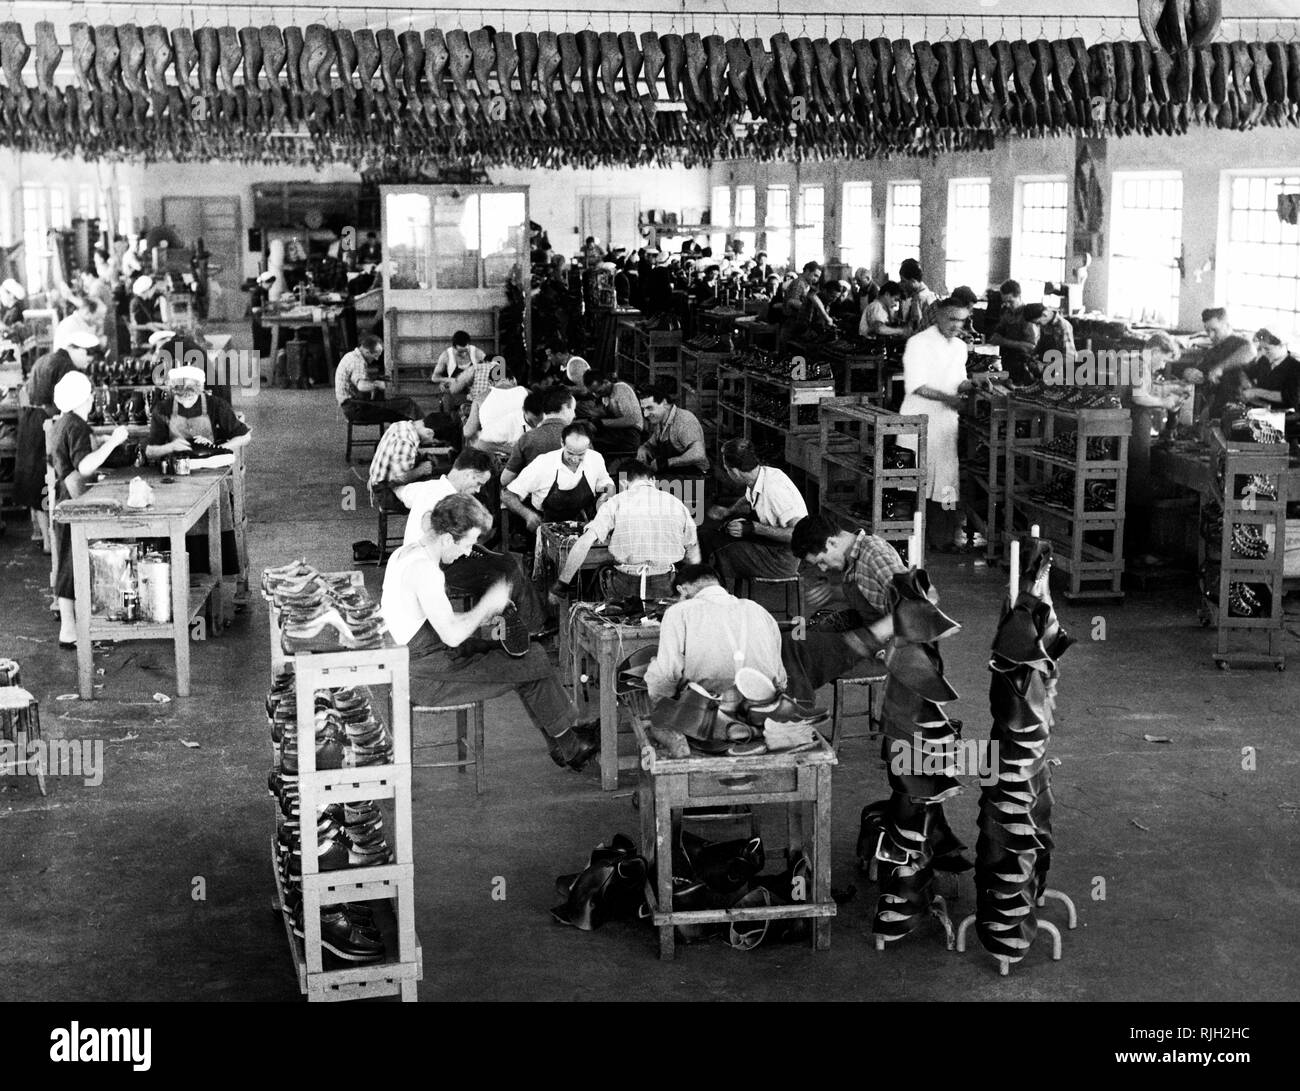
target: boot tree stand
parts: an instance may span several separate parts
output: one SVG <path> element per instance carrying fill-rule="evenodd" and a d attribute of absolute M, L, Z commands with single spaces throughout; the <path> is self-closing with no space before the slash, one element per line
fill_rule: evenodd
<path fill-rule="evenodd" d="M 1011 543 L 1013 586 L 993 641 L 990 669 L 991 744 L 997 764 L 995 779 L 981 790 L 975 875 L 976 911 L 961 922 L 957 935 L 957 950 L 964 953 L 966 931 L 973 923 L 982 946 L 997 960 L 1002 977 L 1025 956 L 1040 928 L 1052 938 L 1052 959 L 1062 958 L 1060 932 L 1052 922 L 1038 920 L 1038 912 L 1050 898 L 1066 905 L 1069 929 L 1077 925 L 1075 906 L 1067 896 L 1046 886 L 1054 844 L 1051 827 L 1052 795 L 1046 750 L 1054 717 L 1059 658 L 1075 642 L 1060 625 L 1047 591 L 1053 551 L 1050 543 L 1032 536 L 1022 550 L 1020 541 Z"/>
<path fill-rule="evenodd" d="M 271 163 L 372 165 L 400 160 L 530 168 L 713 162 L 716 158 L 832 159 L 986 149 L 1007 136 L 1177 134 L 1194 124 L 1238 130 L 1300 124 L 1300 42 L 1213 42 L 1216 4 L 1144 1 L 1150 40 L 1085 44 L 1083 40 L 945 41 L 755 38 L 623 32 L 380 31 L 266 26 L 200 28 L 72 23 L 73 83 L 59 88 L 53 78 L 63 52 L 51 22 L 36 23 L 33 49 L 17 21 L 0 22 L 0 146 L 67 156 Z"/>

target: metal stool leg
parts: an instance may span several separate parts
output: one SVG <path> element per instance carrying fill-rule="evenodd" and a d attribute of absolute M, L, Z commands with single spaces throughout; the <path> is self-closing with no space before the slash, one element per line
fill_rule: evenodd
<path fill-rule="evenodd" d="M 353 423 L 350 419 L 347 423 L 347 433 L 346 442 L 345 461 L 351 462 L 353 446 Z"/>
<path fill-rule="evenodd" d="M 468 737 L 468 718 L 467 711 L 463 709 L 456 712 L 457 731 L 456 738 L 458 755 L 461 763 L 458 769 L 458 774 L 464 776 L 467 771 L 467 764 L 470 758 L 470 741 Z"/>

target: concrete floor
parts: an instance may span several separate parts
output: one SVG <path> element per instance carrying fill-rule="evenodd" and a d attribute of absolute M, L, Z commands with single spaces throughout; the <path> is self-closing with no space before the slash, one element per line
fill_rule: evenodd
<path fill-rule="evenodd" d="M 1064 962 L 1051 963 L 1044 937 L 1008 980 L 979 949 L 950 955 L 930 928 L 878 954 L 868 933 L 874 891 L 852 866 L 860 807 L 885 794 L 883 771 L 866 741 L 845 742 L 834 780 L 834 886 L 858 891 L 840 910 L 829 953 L 783 944 L 741 954 L 718 940 L 680 949 L 676 962 L 660 963 L 652 929 L 623 923 L 585 934 L 552 922 L 554 876 L 581 868 L 592 845 L 618 831 L 637 833 L 630 788 L 602 794 L 594 768 L 579 775 L 553 767 L 513 696 L 488 706 L 489 792 L 477 800 L 470 779 L 445 770 L 417 772 L 414 791 L 417 925 L 424 952 L 423 1000 L 618 1000 L 639 999 L 1295 1000 L 1300 997 L 1300 877 L 1300 764 L 1295 747 L 1300 691 L 1300 645 L 1288 636 L 1291 672 L 1218 672 L 1211 662 L 1213 633 L 1196 625 L 1193 590 L 1133 596 L 1122 607 L 1061 607 L 1062 620 L 1082 641 L 1066 656 L 1051 754 L 1057 759 L 1053 885 L 1074 896 L 1081 926 L 1066 936 Z M 104 686 L 96 703 L 56 700 L 75 691 L 75 655 L 57 649 L 55 616 L 45 611 L 46 560 L 13 523 L 0 544 L 0 653 L 20 659 L 25 685 L 40 697 L 46 735 L 105 739 L 106 771 L 99 788 L 64 778 L 42 800 L 31 782 L 0 778 L 0 1000 L 296 1000 L 282 925 L 269 909 L 274 886 L 267 857 L 274 810 L 265 790 L 270 751 L 262 703 L 268 680 L 265 615 L 258 598 L 222 637 L 194 647 L 194 696 L 158 705 L 153 692 L 175 693 L 169 645 L 136 643 L 108 647 L 95 657 Z M 375 534 L 362 483 L 342 459 L 343 436 L 330 391 L 319 389 L 239 400 L 255 433 L 248 487 L 254 571 L 304 554 L 322 569 L 350 567 L 351 542 Z M 987 737 L 987 653 L 1003 578 L 975 560 L 939 557 L 931 572 L 946 611 L 966 627 L 942 646 L 968 736 Z M 948 808 L 954 826 L 974 847 L 978 789 L 972 786 Z M 782 822 L 767 816 L 769 859 L 780 856 Z M 971 912 L 974 889 L 966 875 L 954 912 Z M 359 511 L 342 510 L 346 489 L 357 489 Z M 1242 747 L 1255 749 L 1257 768 L 1243 771 Z M 1105 621 L 1105 641 L 1089 640 L 1097 617 Z M 506 900 L 492 899 L 495 877 L 506 880 Z M 206 901 L 191 898 L 197 876 L 206 882 Z"/>

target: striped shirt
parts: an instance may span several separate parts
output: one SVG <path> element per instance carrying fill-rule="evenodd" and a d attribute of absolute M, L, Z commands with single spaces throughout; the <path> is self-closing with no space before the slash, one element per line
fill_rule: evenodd
<path fill-rule="evenodd" d="M 624 565 L 649 564 L 660 572 L 682 560 L 687 551 L 698 545 L 696 524 L 688 508 L 671 493 L 659 489 L 647 480 L 637 480 L 601 507 L 586 530 L 596 533 L 598 542 L 608 540 L 609 551 L 617 562 Z"/>

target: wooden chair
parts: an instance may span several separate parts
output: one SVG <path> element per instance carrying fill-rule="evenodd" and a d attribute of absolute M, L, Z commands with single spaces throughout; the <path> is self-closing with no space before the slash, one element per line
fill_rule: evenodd
<path fill-rule="evenodd" d="M 881 731 L 881 720 L 877 707 L 879 703 L 878 692 L 883 696 L 883 687 L 888 677 L 882 667 L 879 674 L 839 678 L 834 681 L 831 717 L 831 733 L 828 741 L 833 749 L 838 749 L 841 723 L 851 715 L 856 717 L 867 716 L 869 729 L 866 735 L 843 736 L 843 738 L 870 738 Z M 849 687 L 866 687 L 868 706 L 866 711 L 849 714 L 846 710 Z"/>
<path fill-rule="evenodd" d="M 0 686 L 0 737 L 15 745 L 13 757 L 0 760 L 0 774 L 35 774 L 41 795 L 46 797 L 45 770 L 41 757 L 42 749 L 38 747 L 34 755 L 31 751 L 32 744 L 42 740 L 38 702 L 29 692 L 17 685 Z"/>
<path fill-rule="evenodd" d="M 411 717 L 413 741 L 412 748 L 413 760 L 417 752 L 432 750 L 453 745 L 457 746 L 458 760 L 427 762 L 412 760 L 412 767 L 421 769 L 456 768 L 464 775 L 472 765 L 475 772 L 475 789 L 478 796 L 485 792 L 487 781 L 485 743 L 485 701 L 479 700 L 442 705 L 411 705 Z M 415 741 L 416 714 L 438 715 L 456 713 L 456 735 L 451 739 L 421 743 Z"/>
<path fill-rule="evenodd" d="M 801 578 L 797 575 L 786 577 L 763 577 L 746 575 L 737 577 L 735 583 L 735 595 L 741 598 L 753 599 L 755 590 L 765 587 L 782 587 L 785 599 L 784 609 L 787 619 L 806 616 L 804 594 Z M 791 610 L 791 594 L 792 590 L 794 594 L 794 608 Z"/>
<path fill-rule="evenodd" d="M 379 552 L 377 566 L 383 567 L 390 552 L 401 546 L 404 536 L 405 522 L 409 515 L 407 508 L 388 486 L 380 486 L 375 492 L 372 504 L 377 510 L 377 543 Z M 389 516 L 401 516 L 400 525 L 402 533 L 389 533 Z"/>
<path fill-rule="evenodd" d="M 355 422 L 345 417 L 347 427 L 345 458 L 348 462 L 352 462 L 352 453 L 354 448 L 369 447 L 373 453 L 388 426 L 388 422 Z M 365 429 L 372 428 L 378 429 L 373 439 L 354 435 L 354 429 Z"/>

